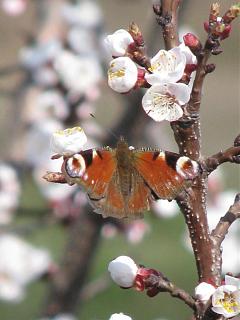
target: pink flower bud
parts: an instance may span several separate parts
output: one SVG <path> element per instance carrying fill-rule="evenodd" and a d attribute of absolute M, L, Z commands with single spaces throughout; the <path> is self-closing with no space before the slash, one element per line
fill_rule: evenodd
<path fill-rule="evenodd" d="M 183 36 L 183 38 L 185 45 L 189 47 L 192 52 L 195 53 L 200 51 L 202 47 L 200 40 L 199 41 L 198 37 L 191 33 L 187 33 L 187 34 Z"/>
<path fill-rule="evenodd" d="M 210 31 L 209 22 L 207 21 L 205 21 L 203 25 L 204 25 L 204 28 L 207 33 Z"/>
<path fill-rule="evenodd" d="M 230 33 L 232 28 L 230 24 L 228 25 L 226 25 L 220 36 L 220 39 L 223 40 L 227 38 L 228 36 L 229 38 Z"/>

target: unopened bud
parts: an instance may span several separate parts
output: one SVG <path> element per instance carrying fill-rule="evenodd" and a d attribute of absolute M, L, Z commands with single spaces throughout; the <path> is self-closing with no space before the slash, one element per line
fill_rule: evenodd
<path fill-rule="evenodd" d="M 193 54 L 197 56 L 201 50 L 202 49 L 202 45 L 198 37 L 191 33 L 187 33 L 187 34 L 183 36 L 183 39 L 186 46 L 189 47 Z"/>
<path fill-rule="evenodd" d="M 232 29 L 230 23 L 229 25 L 225 25 L 225 27 L 220 36 L 220 39 L 223 40 L 227 38 L 228 37 L 229 37 L 231 30 Z"/>
<path fill-rule="evenodd" d="M 204 25 L 204 28 L 207 33 L 209 33 L 210 29 L 208 20 L 207 22 L 206 20 L 203 25 Z"/>
<path fill-rule="evenodd" d="M 130 33 L 133 39 L 137 46 L 142 47 L 144 46 L 144 42 L 142 33 L 138 26 L 135 22 L 132 22 L 130 25 L 129 29 L 129 33 Z"/>
<path fill-rule="evenodd" d="M 219 17 L 220 9 L 220 4 L 218 3 L 213 3 L 211 6 L 211 8 L 209 18 L 209 23 L 213 23 L 216 22 L 218 17 Z"/>
<path fill-rule="evenodd" d="M 232 22 L 232 20 L 233 20 L 240 15 L 240 3 L 239 3 L 232 5 L 228 11 L 223 15 L 223 19 L 224 23 L 228 24 Z"/>
<path fill-rule="evenodd" d="M 216 65 L 212 63 L 213 64 L 207 64 L 205 67 L 205 72 L 207 73 L 211 73 L 215 70 L 216 66 Z"/>
<path fill-rule="evenodd" d="M 215 48 L 214 47 L 211 51 L 212 55 L 218 55 L 222 53 L 224 51 L 218 47 Z"/>
<path fill-rule="evenodd" d="M 130 257 L 126 256 L 120 256 L 110 262 L 108 267 L 108 271 L 109 271 L 114 282 L 118 284 L 120 286 L 124 288 L 129 288 L 133 286 L 135 281 L 136 276 L 139 268 L 136 264 Z"/>

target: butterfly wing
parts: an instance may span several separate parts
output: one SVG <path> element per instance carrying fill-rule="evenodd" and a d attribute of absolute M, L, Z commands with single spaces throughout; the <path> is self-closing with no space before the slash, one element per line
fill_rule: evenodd
<path fill-rule="evenodd" d="M 131 189 L 125 197 L 121 190 L 121 181 L 119 173 L 117 169 L 117 164 L 115 150 L 108 148 L 110 149 L 92 149 L 86 150 L 65 159 L 62 169 L 69 183 L 82 185 L 87 192 L 90 202 L 96 212 L 100 213 L 105 217 L 110 216 L 120 218 L 128 217 L 135 218 L 141 217 L 143 211 L 149 208 L 148 196 L 150 199 L 150 191 L 141 176 L 136 172 L 129 172 L 131 179 Z"/>
<path fill-rule="evenodd" d="M 107 188 L 105 197 L 99 200 L 90 199 L 96 211 L 102 213 L 104 217 L 110 216 L 118 218 L 128 218 L 132 219 L 141 218 L 144 210 L 149 210 L 149 201 L 151 197 L 151 192 L 145 183 L 142 177 L 136 172 L 130 173 L 132 178 L 129 186 L 131 189 L 127 195 L 124 195 L 121 191 L 120 181 L 119 177 L 119 173 L 117 170 L 114 175 Z"/>
<path fill-rule="evenodd" d="M 134 152 L 134 163 L 135 167 L 144 180 L 152 191 L 155 198 L 166 199 L 171 200 L 175 198 L 194 178 L 198 175 L 199 169 L 198 163 L 194 161 L 187 157 L 178 155 L 178 154 L 166 151 L 167 152 L 159 151 L 149 151 L 139 150 Z"/>
<path fill-rule="evenodd" d="M 62 170 L 66 177 L 69 183 L 76 183 L 84 187 L 88 193 L 90 198 L 99 199 L 105 196 L 108 185 L 112 178 L 116 169 L 115 151 L 109 148 L 107 149 L 91 149 L 80 152 L 66 159 L 63 164 Z"/>

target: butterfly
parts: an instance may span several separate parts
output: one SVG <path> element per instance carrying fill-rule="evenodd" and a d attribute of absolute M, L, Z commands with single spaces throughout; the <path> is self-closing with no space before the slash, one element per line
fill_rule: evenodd
<path fill-rule="evenodd" d="M 139 218 L 145 210 L 149 210 L 151 201 L 161 199 L 173 200 L 179 193 L 191 185 L 193 179 L 197 177 L 199 173 L 199 164 L 187 157 L 171 152 L 159 150 L 145 149 L 135 149 L 127 144 L 127 142 L 121 137 L 114 149 L 109 147 L 103 148 L 89 149 L 75 154 L 69 157 L 65 157 L 62 167 L 62 171 L 68 183 L 81 185 L 87 192 L 90 202 L 96 212 L 101 214 L 105 217 L 110 216 L 120 218 Z"/>

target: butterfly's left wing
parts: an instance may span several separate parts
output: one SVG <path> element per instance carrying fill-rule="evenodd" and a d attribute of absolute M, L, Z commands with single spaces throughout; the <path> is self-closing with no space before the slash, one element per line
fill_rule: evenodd
<path fill-rule="evenodd" d="M 142 177 L 152 191 L 153 195 L 158 198 L 171 200 L 175 198 L 178 194 L 188 186 L 193 179 L 199 174 L 199 166 L 197 162 L 190 159 L 190 158 L 174 153 L 166 151 L 153 151 L 136 150 L 134 153 L 134 165 L 136 169 Z"/>
<path fill-rule="evenodd" d="M 84 187 L 88 194 L 90 198 L 99 199 L 105 196 L 107 187 L 113 176 L 116 169 L 115 150 L 109 148 L 107 149 L 91 149 L 80 152 L 66 159 L 65 160 L 62 167 L 62 170 L 66 177 L 69 183 L 76 183 Z"/>

